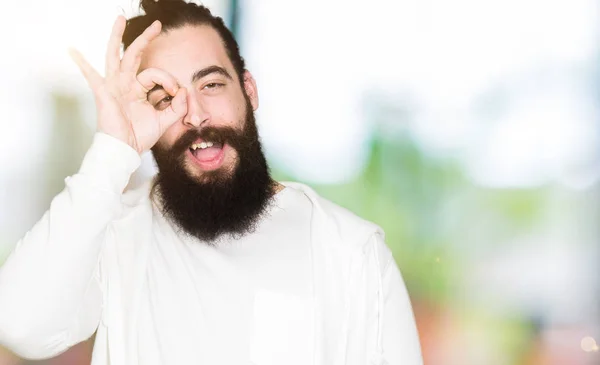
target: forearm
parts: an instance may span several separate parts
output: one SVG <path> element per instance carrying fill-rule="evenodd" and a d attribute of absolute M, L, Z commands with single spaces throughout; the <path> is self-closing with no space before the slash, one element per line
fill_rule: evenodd
<path fill-rule="evenodd" d="M 53 199 L 50 208 L 36 225 L 18 242 L 16 247 L 0 270 L 0 343 L 4 343 L 18 352 L 24 352 L 28 346 L 59 347 L 69 346 L 71 342 L 83 339 L 73 338 L 94 330 L 90 328 L 99 319 L 101 304 L 97 271 L 101 252 L 110 222 L 118 218 L 121 212 L 121 195 L 131 174 L 139 164 L 139 156 L 130 148 L 108 136 L 97 134 L 78 174 L 66 179 L 66 188 Z M 82 312 L 87 324 L 77 323 Z"/>

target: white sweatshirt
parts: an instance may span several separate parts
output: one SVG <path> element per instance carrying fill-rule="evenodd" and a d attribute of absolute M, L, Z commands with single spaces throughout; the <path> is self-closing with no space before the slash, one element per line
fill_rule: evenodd
<path fill-rule="evenodd" d="M 92 365 L 181 364 L 315 365 L 370 364 L 413 365 L 422 364 L 418 337 L 410 303 L 402 278 L 379 227 L 320 197 L 308 187 L 297 183 L 283 183 L 286 187 L 275 196 L 268 214 L 253 233 L 212 246 L 178 233 L 150 197 L 148 184 L 139 189 L 123 193 L 131 175 L 140 163 L 140 156 L 126 144 L 98 132 L 78 174 L 66 179 L 66 189 L 55 197 L 48 212 L 19 243 L 0 270 L 0 343 L 21 356 L 34 359 L 53 357 L 96 333 Z"/>

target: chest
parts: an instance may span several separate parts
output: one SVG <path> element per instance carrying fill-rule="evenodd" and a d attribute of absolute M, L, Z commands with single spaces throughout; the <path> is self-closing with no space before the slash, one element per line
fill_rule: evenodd
<path fill-rule="evenodd" d="M 145 364 L 184 363 L 190 359 L 197 359 L 199 364 L 312 364 L 316 315 L 314 305 L 310 250 L 307 242 L 301 242 L 302 236 L 297 234 L 293 243 L 271 233 L 268 240 L 262 237 L 242 242 L 234 242 L 223 248 L 188 245 L 184 243 L 166 245 L 156 241 L 149 250 L 137 316 L 136 332 L 140 362 Z"/>

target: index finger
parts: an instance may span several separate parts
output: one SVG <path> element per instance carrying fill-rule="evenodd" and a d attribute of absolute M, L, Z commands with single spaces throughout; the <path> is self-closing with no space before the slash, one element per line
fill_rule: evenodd
<path fill-rule="evenodd" d="M 144 30 L 144 32 L 133 41 L 126 51 L 121 62 L 121 71 L 129 73 L 134 77 L 137 73 L 137 71 L 141 63 L 141 57 L 143 50 L 147 47 L 151 40 L 158 36 L 161 31 L 161 25 L 160 21 L 156 20 L 149 27 Z"/>
<path fill-rule="evenodd" d="M 148 68 L 141 72 L 137 75 L 137 79 L 140 85 L 144 89 L 140 91 L 144 94 L 147 94 L 158 86 L 163 88 L 169 95 L 174 96 L 177 92 L 179 88 L 178 84 L 176 79 L 168 73 L 162 70 L 155 68 Z"/>

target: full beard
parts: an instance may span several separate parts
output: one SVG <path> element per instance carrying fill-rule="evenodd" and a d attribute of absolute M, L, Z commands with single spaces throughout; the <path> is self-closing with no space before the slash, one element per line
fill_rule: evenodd
<path fill-rule="evenodd" d="M 165 217 L 175 224 L 175 228 L 208 244 L 213 244 L 226 235 L 238 238 L 255 231 L 261 219 L 267 211 L 276 183 L 271 179 L 268 166 L 260 143 L 253 111 L 247 100 L 245 124 L 242 131 L 237 131 L 231 128 L 206 127 L 201 130 L 188 130 L 169 150 L 157 144 L 152 150 L 159 171 L 156 177 L 152 191 L 153 196 L 158 199 L 160 208 Z M 185 157 L 189 147 L 199 138 L 206 140 L 221 140 L 238 152 L 235 166 L 230 167 L 222 166 L 217 170 L 201 172 L 199 176 L 193 176 L 186 167 Z"/>

